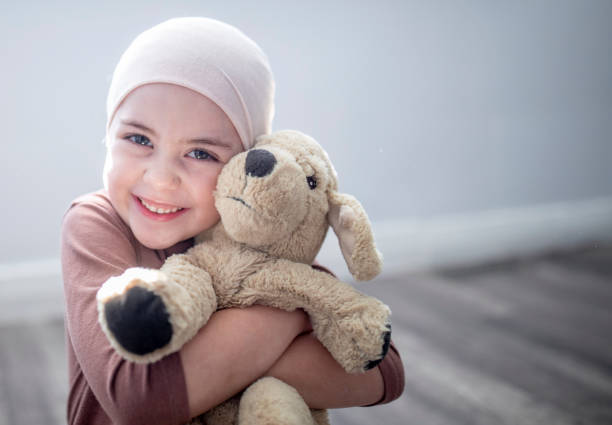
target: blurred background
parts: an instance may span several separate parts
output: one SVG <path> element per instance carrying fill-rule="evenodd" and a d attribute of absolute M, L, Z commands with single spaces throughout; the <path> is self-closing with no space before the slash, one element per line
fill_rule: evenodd
<path fill-rule="evenodd" d="M 105 99 L 113 69 L 121 54 L 134 37 L 147 28 L 174 16 L 203 15 L 235 24 L 262 47 L 270 59 L 277 85 L 275 129 L 295 128 L 314 136 L 327 150 L 339 173 L 341 190 L 355 195 L 367 209 L 387 265 L 380 279 L 390 286 L 388 298 L 407 290 L 419 275 L 421 282 L 437 270 L 462 269 L 542 258 L 552 254 L 579 252 L 591 259 L 580 264 L 608 264 L 607 250 L 612 238 L 612 2 L 604 0 L 476 1 L 196 1 L 117 1 L 95 2 L 70 0 L 7 2 L 0 4 L 0 113 L 3 153 L 0 157 L 0 181 L 2 198 L 0 256 L 0 326 L 14 338 L 26 332 L 20 326 L 49 336 L 42 324 L 60 326 L 63 309 L 58 240 L 63 213 L 76 196 L 100 188 L 104 151 Z M 329 237 L 318 260 L 350 280 L 333 237 Z M 20 423 L 8 389 L 0 394 L 0 423 Z M 44 412 L 63 420 L 63 388 Z M 7 370 L 11 354 L 7 347 L 0 356 L 0 366 Z M 407 423 L 400 408 L 386 423 Z M 610 325 L 607 303 L 599 316 Z M 56 372 L 57 384 L 67 386 L 62 373 Z M 46 356 L 62 362 L 61 351 Z M 607 380 L 603 399 L 612 394 Z M 408 306 L 396 303 L 394 314 Z M 565 257 L 555 257 L 558 264 L 566 264 Z M 600 278 L 604 289 L 610 275 Z"/>

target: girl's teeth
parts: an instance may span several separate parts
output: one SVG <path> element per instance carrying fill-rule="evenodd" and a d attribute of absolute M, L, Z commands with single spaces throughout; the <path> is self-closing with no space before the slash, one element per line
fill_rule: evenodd
<path fill-rule="evenodd" d="M 147 202 L 142 199 L 139 198 L 142 204 L 149 210 L 156 213 L 161 214 L 167 214 L 176 212 L 183 209 L 178 207 L 171 209 L 165 209 L 157 208 L 148 204 Z"/>

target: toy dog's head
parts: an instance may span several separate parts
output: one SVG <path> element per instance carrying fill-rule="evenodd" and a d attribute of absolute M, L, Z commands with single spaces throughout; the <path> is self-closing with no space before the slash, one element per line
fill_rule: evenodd
<path fill-rule="evenodd" d="M 312 138 L 295 131 L 280 131 L 273 134 L 259 137 L 255 146 L 251 149 L 235 156 L 224 167 L 219 177 L 215 194 L 216 206 L 227 234 L 236 241 L 278 257 L 309 264 L 313 262 L 331 224 L 339 239 L 342 253 L 353 276 L 359 280 L 370 280 L 380 272 L 382 262 L 380 254 L 376 249 L 368 217 L 359 202 L 353 196 L 337 193 L 337 175 L 325 151 Z"/>

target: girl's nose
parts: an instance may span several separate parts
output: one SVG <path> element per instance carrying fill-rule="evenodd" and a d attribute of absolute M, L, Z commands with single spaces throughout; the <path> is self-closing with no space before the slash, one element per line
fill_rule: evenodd
<path fill-rule="evenodd" d="M 174 190 L 180 185 L 181 181 L 179 174 L 173 165 L 167 162 L 158 160 L 149 165 L 149 166 L 145 172 L 144 181 L 152 186 L 156 190 L 162 191 L 165 190 Z"/>

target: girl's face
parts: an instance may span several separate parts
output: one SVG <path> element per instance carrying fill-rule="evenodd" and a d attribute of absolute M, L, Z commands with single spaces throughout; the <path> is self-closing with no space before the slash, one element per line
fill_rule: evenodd
<path fill-rule="evenodd" d="M 234 155 L 243 150 L 239 136 L 228 117 L 215 103 L 198 93 L 177 85 L 157 83 L 141 86 L 130 93 L 117 110 L 107 135 L 108 150 L 105 171 L 105 179 L 111 202 L 120 216 L 128 225 L 141 243 L 151 249 L 165 249 L 179 242 L 192 237 L 215 224 L 220 219 L 214 205 L 213 193 L 221 169 Z"/>

